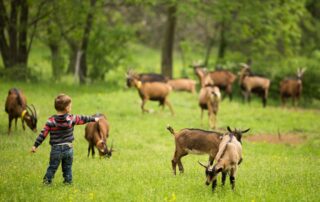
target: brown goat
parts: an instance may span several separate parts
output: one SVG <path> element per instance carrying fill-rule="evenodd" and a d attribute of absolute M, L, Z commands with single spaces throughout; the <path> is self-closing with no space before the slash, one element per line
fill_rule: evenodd
<path fill-rule="evenodd" d="M 15 120 L 15 127 L 17 127 L 17 119 L 21 117 L 23 130 L 25 130 L 24 120 L 26 122 L 28 127 L 35 132 L 37 131 L 37 114 L 35 109 L 33 105 L 31 105 L 32 109 L 27 105 L 27 101 L 25 96 L 22 91 L 15 88 L 13 88 L 9 90 L 5 105 L 5 110 L 8 114 L 9 123 L 8 130 L 8 134 L 12 133 L 11 132 L 11 123 L 14 118 Z"/>
<path fill-rule="evenodd" d="M 216 86 L 221 90 L 225 91 L 225 92 L 229 97 L 230 102 L 232 99 L 232 86 L 234 82 L 236 79 L 236 75 L 235 75 L 229 71 L 225 70 L 219 70 L 211 71 L 206 73 L 205 69 L 204 69 L 199 66 L 194 66 L 194 70 L 199 79 L 200 82 L 202 87 L 205 85 L 204 82 L 204 75 L 207 74 L 210 76 L 214 83 L 214 86 Z"/>
<path fill-rule="evenodd" d="M 242 68 L 239 74 L 240 76 L 239 82 L 244 96 L 244 100 L 250 102 L 251 100 L 251 92 L 255 93 L 260 96 L 262 97 L 263 108 L 264 107 L 266 107 L 268 94 L 269 89 L 270 85 L 270 80 L 261 76 L 259 76 L 251 74 L 251 70 L 249 66 L 245 64 L 241 64 Z"/>
<path fill-rule="evenodd" d="M 163 109 L 165 104 L 169 107 L 169 108 L 173 116 L 175 114 L 174 113 L 171 105 L 167 98 L 172 89 L 172 88 L 169 84 L 160 82 L 145 82 L 143 83 L 137 78 L 133 75 L 127 75 L 128 82 L 130 82 L 132 86 L 136 87 L 138 91 L 140 97 L 142 101 L 141 108 L 143 113 L 145 112 L 149 112 L 149 110 L 145 109 L 144 106 L 147 101 L 148 100 L 155 101 L 159 101 L 159 105 L 161 105 Z"/>
<path fill-rule="evenodd" d="M 109 124 L 106 118 L 103 114 L 93 115 L 99 117 L 99 120 L 96 122 L 91 122 L 86 124 L 85 131 L 85 138 L 88 142 L 89 143 L 88 150 L 88 158 L 91 150 L 92 157 L 94 157 L 95 153 L 94 146 L 98 149 L 100 157 L 111 157 L 113 149 L 111 145 L 111 147 L 109 151 L 107 145 L 107 140 L 109 136 Z"/>
<path fill-rule="evenodd" d="M 131 75 L 134 76 L 143 83 L 146 82 L 161 82 L 166 83 L 168 80 L 168 78 L 160 74 L 154 73 L 143 73 L 137 74 L 132 71 L 133 70 L 128 70 L 127 73 L 127 75 Z M 126 82 L 128 88 L 129 86 L 129 89 L 132 85 L 129 78 L 127 76 Z"/>
<path fill-rule="evenodd" d="M 203 112 L 204 110 L 208 110 L 209 122 L 210 128 L 214 129 L 216 126 L 216 116 L 218 112 L 220 99 L 221 99 L 221 94 L 219 88 L 215 86 L 214 87 L 210 86 L 205 86 L 200 89 L 199 98 L 199 104 L 201 111 L 201 122 L 203 118 Z"/>
<path fill-rule="evenodd" d="M 295 78 L 288 78 L 281 81 L 280 86 L 280 94 L 282 105 L 283 106 L 285 106 L 286 99 L 290 97 L 292 97 L 292 104 L 296 107 L 300 99 L 300 97 L 302 93 L 302 77 L 306 69 L 304 67 L 302 70 L 300 69 L 297 70 L 297 77 Z"/>
<path fill-rule="evenodd" d="M 170 132 L 170 133 L 174 135 L 175 139 L 175 150 L 174 155 L 172 160 L 172 164 L 173 174 L 176 175 L 176 165 L 178 164 L 179 169 L 180 173 L 184 173 L 184 169 L 181 160 L 182 157 L 192 153 L 195 154 L 209 154 L 209 161 L 208 165 L 212 165 L 215 157 L 218 151 L 219 145 L 221 141 L 222 133 L 217 132 L 213 131 L 207 131 L 199 129 L 183 129 L 176 133 L 172 127 L 168 126 L 167 128 Z"/>
<path fill-rule="evenodd" d="M 235 129 L 236 130 L 232 131 L 229 126 L 228 128 L 229 133 L 225 134 L 222 139 L 219 146 L 219 150 L 215 158 L 215 164 L 211 166 L 207 165 L 204 165 L 199 162 L 201 166 L 205 167 L 206 181 L 206 185 L 212 184 L 212 190 L 213 192 L 217 184 L 217 176 L 221 171 L 222 175 L 222 185 L 224 185 L 228 173 L 230 177 L 230 181 L 233 191 L 235 187 L 235 179 L 236 173 L 238 169 L 238 165 L 242 162 L 242 151 L 241 140 L 242 134 L 250 130 L 248 129 L 243 131 Z"/>
<path fill-rule="evenodd" d="M 196 89 L 195 88 L 196 82 L 194 80 L 185 78 L 179 78 L 181 79 L 177 79 L 169 80 L 168 83 L 172 88 L 173 90 L 178 91 L 185 91 L 193 93 L 195 93 Z"/>

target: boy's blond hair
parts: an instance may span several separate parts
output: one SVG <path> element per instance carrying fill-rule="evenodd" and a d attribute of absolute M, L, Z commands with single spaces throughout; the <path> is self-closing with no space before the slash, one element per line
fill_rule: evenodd
<path fill-rule="evenodd" d="M 68 106 L 71 102 L 72 101 L 70 96 L 69 96 L 65 94 L 62 93 L 60 94 L 55 98 L 54 105 L 56 110 L 59 111 L 65 111 Z"/>

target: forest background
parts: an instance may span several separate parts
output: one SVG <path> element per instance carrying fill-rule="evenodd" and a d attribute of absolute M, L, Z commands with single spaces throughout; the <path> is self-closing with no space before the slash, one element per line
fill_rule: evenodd
<path fill-rule="evenodd" d="M 190 64 L 201 62 L 210 70 L 217 68 L 229 69 L 236 74 L 239 70 L 239 63 L 250 61 L 253 71 L 269 77 L 272 82 L 270 93 L 271 97 L 278 99 L 279 83 L 284 77 L 295 76 L 297 68 L 308 68 L 303 78 L 305 103 L 309 104 L 320 98 L 320 70 L 319 66 L 320 56 L 320 2 L 316 0 L 292 1 L 275 0 L 261 1 L 242 0 L 236 1 L 202 0 L 124 0 L 120 1 L 100 0 L 61 0 L 57 1 L 41 0 L 26 0 L 12 1 L 0 0 L 0 78 L 14 80 L 33 82 L 61 82 L 87 84 L 102 82 L 111 88 L 123 87 L 125 74 L 129 68 L 139 72 L 157 72 L 173 78 L 182 77 L 195 78 Z"/>

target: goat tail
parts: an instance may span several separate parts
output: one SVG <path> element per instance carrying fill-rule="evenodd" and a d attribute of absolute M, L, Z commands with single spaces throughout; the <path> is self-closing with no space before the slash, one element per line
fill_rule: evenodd
<path fill-rule="evenodd" d="M 173 128 L 169 125 L 167 127 L 167 131 L 168 129 L 170 133 L 174 135 L 175 135 L 175 132 Z"/>

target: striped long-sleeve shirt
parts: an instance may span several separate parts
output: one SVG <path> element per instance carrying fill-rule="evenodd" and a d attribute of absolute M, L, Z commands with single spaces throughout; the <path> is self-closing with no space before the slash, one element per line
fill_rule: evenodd
<path fill-rule="evenodd" d="M 41 131 L 34 144 L 35 147 L 38 147 L 44 140 L 48 135 L 50 132 L 50 145 L 53 145 L 67 143 L 72 143 L 74 139 L 73 131 L 74 129 L 74 125 L 81 125 L 90 122 L 94 122 L 95 118 L 91 116 L 75 115 L 69 114 L 65 114 L 63 115 L 54 115 L 49 118 L 46 123 L 44 127 Z"/>

